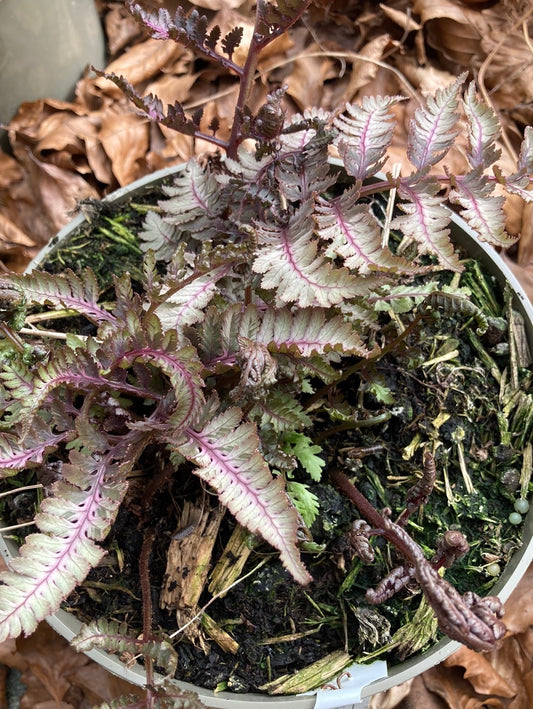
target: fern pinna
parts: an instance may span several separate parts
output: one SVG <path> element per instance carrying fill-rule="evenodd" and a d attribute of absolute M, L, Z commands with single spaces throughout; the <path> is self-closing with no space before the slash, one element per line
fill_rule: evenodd
<path fill-rule="evenodd" d="M 289 0 L 272 5 L 259 1 L 249 60 L 243 69 L 232 61 L 242 33 L 234 29 L 222 38 L 198 12 L 150 15 L 131 2 L 132 13 L 157 38 L 179 41 L 237 74 L 242 81 L 230 140 L 218 139 L 215 124 L 205 133 L 200 113 L 187 118 L 180 103 L 165 110 L 156 96 L 142 97 L 121 77 L 109 76 L 149 119 L 210 141 L 228 153 L 189 161 L 148 216 L 138 236 L 145 255 L 143 293 L 134 292 L 128 274 L 116 278 L 114 307 L 100 303 L 97 282 L 90 271 L 52 276 L 41 272 L 0 277 L 1 328 L 11 344 L 2 350 L 1 392 L 0 471 L 5 478 L 54 463 L 57 479 L 47 484 L 35 523 L 40 531 L 27 537 L 20 555 L 0 577 L 0 640 L 33 631 L 39 621 L 54 611 L 104 555 L 102 544 L 128 492 L 128 478 L 149 444 L 163 445 L 177 477 L 192 469 L 216 494 L 238 521 L 277 549 L 285 567 L 295 580 L 306 585 L 312 578 L 300 559 L 301 531 L 318 510 L 302 485 L 289 480 L 298 458 L 315 478 L 322 472 L 307 434 L 313 425 L 304 404 L 305 397 L 344 378 L 342 367 L 376 359 L 388 347 L 378 313 L 396 301 L 399 312 L 412 312 L 416 323 L 435 302 L 430 293 L 439 291 L 438 279 L 421 283 L 417 277 L 444 270 L 459 272 L 464 267 L 449 238 L 450 213 L 444 205 L 443 188 L 483 239 L 500 246 L 513 241 L 504 233 L 502 200 L 493 193 L 498 185 L 531 200 L 530 179 L 533 163 L 533 131 L 527 128 L 515 174 L 505 177 L 494 163 L 499 158 L 497 119 L 470 86 L 462 99 L 463 76 L 419 107 L 410 127 L 406 154 L 414 167 L 408 176 L 376 175 L 386 164 L 398 98 L 368 98 L 339 112 L 309 111 L 285 120 L 281 103 L 285 90 L 276 90 L 254 115 L 247 103 L 259 50 L 298 19 L 308 2 Z M 38 346 L 22 340 L 24 312 L 35 307 L 67 311 L 84 317 L 95 327 L 91 336 L 67 335 L 64 341 L 45 340 Z M 461 108 L 467 117 L 470 169 L 465 175 L 435 174 L 433 168 L 445 158 L 459 129 Z M 373 196 L 393 190 L 398 196 L 397 210 L 386 225 L 379 217 Z M 331 149 L 341 156 L 343 171 L 328 165 Z M 405 531 L 388 535 L 404 541 Z M 389 239 L 392 229 L 403 236 Z"/>

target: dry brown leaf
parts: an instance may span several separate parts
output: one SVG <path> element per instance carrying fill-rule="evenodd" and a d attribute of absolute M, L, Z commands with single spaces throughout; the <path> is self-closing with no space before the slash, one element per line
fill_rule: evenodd
<path fill-rule="evenodd" d="M 36 243 L 15 224 L 3 214 L 0 213 L 0 251 L 17 246 L 29 247 L 30 248 L 34 246 Z"/>
<path fill-rule="evenodd" d="M 421 29 L 421 25 L 413 18 L 411 12 L 405 12 L 399 9 L 380 3 L 380 8 L 383 13 L 400 27 L 405 33 Z"/>
<path fill-rule="evenodd" d="M 115 676 L 108 672 L 103 670 L 100 666 L 93 662 L 89 662 L 77 668 L 69 677 L 70 682 L 76 687 L 81 690 L 90 707 L 107 702 L 122 695 L 133 694 L 144 696 L 144 690 L 134 687 L 123 679 Z"/>
<path fill-rule="evenodd" d="M 111 56 L 115 56 L 122 49 L 132 42 L 132 40 L 140 35 L 140 27 L 136 21 L 124 6 L 113 5 L 105 15 L 105 30 L 107 41 L 108 50 Z"/>
<path fill-rule="evenodd" d="M 490 698 L 490 705 L 486 696 L 481 697 L 477 696 L 472 687 L 462 676 L 461 668 L 457 667 L 450 668 L 440 665 L 426 671 L 423 675 L 423 680 L 428 690 L 436 694 L 444 700 L 445 706 L 449 709 L 480 709 L 484 706 L 488 708 L 490 706 L 496 709 L 504 709 L 505 705 L 499 698 Z"/>
<path fill-rule="evenodd" d="M 199 7 L 211 10 L 216 11 L 226 8 L 234 9 L 242 6 L 248 0 L 191 0 L 191 4 Z"/>
<path fill-rule="evenodd" d="M 19 181 L 23 178 L 23 171 L 19 163 L 12 157 L 0 150 L 0 191 L 9 188 L 11 183 Z"/>
<path fill-rule="evenodd" d="M 151 79 L 170 64 L 183 57 L 187 51 L 174 42 L 164 42 L 150 38 L 143 42 L 134 46 L 106 67 L 106 71 L 115 73 L 124 76 L 133 86 Z M 94 84 L 109 96 L 116 97 L 122 97 L 120 89 L 107 79 L 100 77 L 94 80 Z"/>
<path fill-rule="evenodd" d="M 378 694 L 371 697 L 369 703 L 369 709 L 393 709 L 399 705 L 410 693 L 413 682 L 413 680 L 409 680 Z"/>
<path fill-rule="evenodd" d="M 134 113 L 119 110 L 108 111 L 102 117 L 101 129 L 98 136 L 105 151 L 111 162 L 113 172 L 120 186 L 126 185 L 141 176 L 140 165 L 149 147 L 149 129 L 148 120 Z"/>
<path fill-rule="evenodd" d="M 382 34 L 369 42 L 357 52 L 368 60 L 357 59 L 353 61 L 348 86 L 344 93 L 344 101 L 353 101 L 358 91 L 372 82 L 378 73 L 379 65 L 374 62 L 383 60 L 383 55 L 386 48 L 390 43 L 390 36 L 387 34 Z"/>
<path fill-rule="evenodd" d="M 487 695 L 491 694 L 495 694 L 501 697 L 511 698 L 517 693 L 493 667 L 490 662 L 490 658 L 483 654 L 475 652 L 463 646 L 453 654 L 453 655 L 443 662 L 443 666 L 448 667 L 461 666 L 465 668 L 464 674 L 464 678 L 468 680 L 476 692 Z"/>
<path fill-rule="evenodd" d="M 313 107 L 322 105 L 323 88 L 324 82 L 328 79 L 333 77 L 337 74 L 333 69 L 333 62 L 325 57 L 303 57 L 294 59 L 290 73 L 285 83 L 288 88 L 287 93 L 296 103 L 300 111 Z M 309 48 L 310 52 L 320 49 L 315 45 Z"/>
<path fill-rule="evenodd" d="M 21 702 L 21 709 L 32 709 L 52 699 L 61 706 L 61 702 L 69 703 L 70 699 L 71 689 L 70 675 L 80 667 L 88 663 L 89 659 L 84 655 L 76 653 L 69 647 L 68 643 L 57 635 L 47 624 L 42 623 L 34 634 L 28 638 L 22 638 L 17 641 L 17 651 L 23 655 L 26 666 L 20 680 L 28 687 Z"/>
<path fill-rule="evenodd" d="M 98 192 L 78 175 L 46 162 L 40 160 L 28 152 L 25 161 L 29 176 L 29 182 L 49 225 L 49 239 L 70 220 L 72 211 L 76 208 L 78 201 L 85 198 L 98 198 Z"/>

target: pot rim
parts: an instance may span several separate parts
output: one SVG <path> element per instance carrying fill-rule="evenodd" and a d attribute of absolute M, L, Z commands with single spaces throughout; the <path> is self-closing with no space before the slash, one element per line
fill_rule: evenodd
<path fill-rule="evenodd" d="M 518 280 L 496 251 L 491 247 L 478 239 L 477 235 L 461 217 L 452 211 L 450 228 L 453 241 L 467 249 L 471 255 L 482 260 L 489 273 L 501 283 L 507 282 L 511 289 L 516 307 L 524 318 L 529 343 L 533 350 L 533 306 Z M 419 675 L 447 658 L 462 645 L 456 641 L 443 638 L 428 651 L 385 669 L 385 676 L 377 670 L 377 679 L 361 687 L 359 696 L 348 696 L 343 692 L 339 692 L 337 707 L 356 707 L 366 705 L 352 702 L 370 697 Z M 297 709 L 312 709 L 317 702 L 316 693 L 311 693 L 276 697 L 251 693 L 239 694 L 224 691 L 216 693 L 210 690 L 177 680 L 177 685 L 183 689 L 196 692 L 209 707 L 217 708 L 253 709 L 259 704 L 276 704 Z M 524 520 L 523 540 L 528 540 L 515 552 L 491 591 L 502 600 L 506 601 L 533 560 L 533 505 Z M 113 674 L 141 687 L 146 683 L 144 669 L 139 663 L 129 668 L 115 656 L 99 649 L 84 653 Z M 139 194 L 171 177 L 186 166 L 184 162 L 145 176 L 105 197 L 103 201 L 113 203 L 126 199 L 133 193 Z M 28 265 L 27 272 L 36 269 L 48 255 L 87 220 L 80 213 L 54 236 Z M 71 614 L 62 609 L 46 620 L 50 626 L 69 641 L 78 633 L 83 624 Z M 17 554 L 17 547 L 13 542 L 0 536 L 0 552 L 6 561 Z M 343 168 L 342 161 L 332 157 L 329 162 L 334 166 Z"/>

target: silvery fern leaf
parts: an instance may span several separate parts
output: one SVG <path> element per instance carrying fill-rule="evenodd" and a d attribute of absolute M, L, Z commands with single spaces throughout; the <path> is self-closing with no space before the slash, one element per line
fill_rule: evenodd
<path fill-rule="evenodd" d="M 298 430 L 307 427 L 311 425 L 311 419 L 305 413 L 301 404 L 291 395 L 287 392 L 276 390 L 269 392 L 266 396 L 256 401 L 249 414 L 249 418 L 253 420 L 259 420 L 262 427 L 269 425 L 277 432 L 291 430 Z"/>
<path fill-rule="evenodd" d="M 282 352 L 296 353 L 302 357 L 311 357 L 315 355 L 326 355 L 330 353 L 338 353 L 355 354 L 363 357 L 368 356 L 369 352 L 364 346 L 355 328 L 338 316 L 326 316 L 326 312 L 318 308 L 299 309 L 295 311 L 284 308 L 279 310 L 268 307 L 262 315 L 261 325 L 255 337 L 256 342 L 261 343 Z"/>
<path fill-rule="evenodd" d="M 164 299 L 162 303 L 156 308 L 155 313 L 161 322 L 164 329 L 172 329 L 181 330 L 186 326 L 194 324 L 204 317 L 204 310 L 218 290 L 217 282 L 231 271 L 231 266 L 220 266 L 207 273 L 191 279 L 186 284 Z"/>
<path fill-rule="evenodd" d="M 508 247 L 516 241 L 506 233 L 505 228 L 506 218 L 503 209 L 505 200 L 503 196 L 494 195 L 494 184 L 486 179 L 483 173 L 483 165 L 479 167 L 466 175 L 454 178 L 454 188 L 450 193 L 450 201 L 460 205 L 463 209 L 461 215 L 476 232 L 479 238 L 495 246 L 501 246 Z"/>
<path fill-rule="evenodd" d="M 407 147 L 407 155 L 410 161 L 419 172 L 424 172 L 441 160 L 453 145 L 455 139 L 459 132 L 457 128 L 459 95 L 466 73 L 464 73 L 446 88 L 438 90 L 434 96 L 428 96 L 424 105 L 416 110 L 414 118 L 411 122 L 409 127 Z"/>
<path fill-rule="evenodd" d="M 72 270 L 68 269 L 61 274 L 51 275 L 41 271 L 36 271 L 25 274 L 16 274 L 2 275 L 0 279 L 0 287 L 4 288 L 10 285 L 22 292 L 28 305 L 46 305 L 61 309 L 72 310 L 84 316 L 93 322 L 98 323 L 107 321 L 114 322 L 115 317 L 98 304 L 99 290 L 98 284 L 93 272 L 89 269 L 84 270 L 79 277 Z"/>
<path fill-rule="evenodd" d="M 501 175 L 498 176 L 509 192 L 520 195 L 525 200 L 529 202 L 533 200 L 533 191 L 528 190 L 533 172 L 533 126 L 527 126 L 524 131 L 524 137 L 522 142 L 518 159 L 518 168 L 517 172 L 505 178 Z"/>
<path fill-rule="evenodd" d="M 179 238 L 179 230 L 175 225 L 168 223 L 159 213 L 152 211 L 147 212 L 143 225 L 143 229 L 139 233 L 140 247 L 144 252 L 153 251 L 155 256 L 158 261 L 169 261 L 174 255 Z"/>
<path fill-rule="evenodd" d="M 491 106 L 479 100 L 475 90 L 475 84 L 471 82 L 463 99 L 463 104 L 469 127 L 469 138 L 470 148 L 468 154 L 469 163 L 474 169 L 480 167 L 486 168 L 493 164 L 501 155 L 501 150 L 495 144 L 501 133 L 501 128 L 499 120 Z"/>
<path fill-rule="evenodd" d="M 172 645 L 168 640 L 155 638 L 145 641 L 132 634 L 127 625 L 103 618 L 82 626 L 81 630 L 71 641 L 72 646 L 79 652 L 88 652 L 96 648 L 100 648 L 110 653 L 117 654 L 127 652 L 134 656 L 141 654 L 152 659 L 156 665 L 164 669 L 167 674 L 172 677 L 176 671 L 178 660 L 178 656 Z"/>
<path fill-rule="evenodd" d="M 159 206 L 163 209 L 165 221 L 176 229 L 176 234 L 178 241 L 185 232 L 200 240 L 210 240 L 216 232 L 216 219 L 221 211 L 220 196 L 221 192 L 218 182 L 208 169 L 202 168 L 196 160 L 190 160 L 183 171 L 176 177 L 172 186 L 162 188 L 169 199 L 160 201 Z M 154 245 L 151 234 L 150 239 L 153 249 Z M 143 240 L 143 232 L 139 235 Z"/>
<path fill-rule="evenodd" d="M 53 495 L 44 500 L 35 521 L 41 532 L 29 535 L 20 550 L 20 556 L 9 561 L 9 570 L 0 574 L 0 632 L 0 643 L 9 637 L 18 637 L 22 632 L 28 634 L 34 631 L 40 621 L 57 610 L 60 604 L 85 577 L 104 555 L 104 551 L 95 542 L 102 541 L 107 534 L 126 492 L 127 483 L 113 481 L 114 453 L 102 455 L 71 451 L 69 464 L 63 465 L 63 480 L 54 484 Z"/>
<path fill-rule="evenodd" d="M 208 20 L 205 15 L 201 15 L 195 8 L 187 14 L 182 7 L 178 7 L 173 17 L 165 8 L 159 9 L 157 13 L 151 13 L 144 10 L 141 5 L 130 0 L 129 9 L 133 16 L 144 28 L 148 30 L 153 38 L 164 40 L 171 39 L 186 47 L 190 47 L 196 52 L 208 59 L 213 60 L 229 69 L 238 69 L 231 60 L 232 54 L 242 40 L 243 31 L 241 27 L 232 28 L 222 39 L 220 43 L 221 48 L 228 55 L 228 59 L 214 50 L 222 33 L 217 25 L 208 34 L 207 30 Z"/>
<path fill-rule="evenodd" d="M 372 271 L 392 271 L 398 274 L 412 273 L 416 270 L 406 259 L 396 256 L 386 247 L 382 245 L 381 229 L 367 204 L 358 202 L 358 187 L 351 187 L 335 200 L 326 200 L 320 197 L 316 198 L 315 216 L 319 236 L 323 239 L 331 242 L 324 254 L 331 259 L 342 258 L 346 267 L 357 272 L 361 275 L 365 275 Z"/>
<path fill-rule="evenodd" d="M 281 561 L 296 581 L 306 585 L 311 578 L 301 561 L 297 545 L 297 534 L 298 520 L 296 512 L 289 502 L 281 479 L 273 477 L 268 466 L 259 452 L 260 443 L 255 426 L 250 423 L 241 423 L 242 411 L 235 406 L 206 422 L 198 431 L 190 426 L 178 440 L 168 439 L 170 447 L 195 464 L 197 468 L 196 473 L 217 492 L 220 502 L 227 506 L 238 522 L 254 534 L 258 534 L 280 552 Z"/>
<path fill-rule="evenodd" d="M 391 142 L 395 123 L 394 115 L 390 112 L 390 107 L 403 99 L 399 96 L 379 97 L 363 97 L 360 105 L 354 104 L 346 104 L 345 113 L 335 118 L 334 123 L 339 132 L 335 142 L 347 172 L 360 182 L 373 175 L 382 168 L 386 158 L 386 152 Z"/>
<path fill-rule="evenodd" d="M 399 207 L 406 213 L 393 219 L 391 227 L 400 230 L 404 235 L 413 239 L 417 242 L 419 253 L 433 255 L 438 258 L 440 268 L 447 268 L 453 271 L 461 271 L 462 267 L 449 236 L 449 229 L 450 215 L 442 200 L 437 194 L 440 188 L 438 181 L 427 177 L 421 180 L 404 181 L 398 188 L 398 196 L 405 201 L 399 202 Z"/>
<path fill-rule="evenodd" d="M 0 479 L 13 475 L 18 471 L 32 467 L 42 462 L 45 455 L 53 451 L 64 441 L 70 437 L 70 431 L 54 432 L 42 416 L 36 416 L 32 421 L 29 429 L 23 439 L 19 432 L 0 432 Z"/>
<path fill-rule="evenodd" d="M 254 271 L 262 275 L 261 285 L 264 289 L 276 291 L 277 301 L 280 305 L 293 302 L 300 307 L 318 306 L 329 307 L 355 295 L 357 291 L 356 280 L 346 268 L 336 268 L 319 253 L 317 240 L 313 238 L 313 223 L 311 217 L 311 203 L 304 203 L 291 218 L 286 225 L 256 223 L 255 228 L 261 246 L 252 265 Z"/>

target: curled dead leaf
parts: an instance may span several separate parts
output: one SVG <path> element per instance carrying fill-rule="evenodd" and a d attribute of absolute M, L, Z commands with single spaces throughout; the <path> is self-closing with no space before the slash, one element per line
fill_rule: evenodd
<path fill-rule="evenodd" d="M 134 46 L 106 67 L 106 71 L 124 76 L 133 86 L 153 78 L 170 64 L 187 54 L 184 49 L 174 42 L 164 42 L 150 38 L 143 42 Z M 92 82 L 105 93 L 110 96 L 121 97 L 121 93 L 117 86 L 103 77 L 99 77 Z"/>
<path fill-rule="evenodd" d="M 149 128 L 148 121 L 141 116 L 131 112 L 110 110 L 102 118 L 101 128 L 98 136 L 103 148 L 110 159 L 113 173 L 121 186 L 128 184 L 140 176 L 140 165 L 148 149 L 149 141 Z"/>

